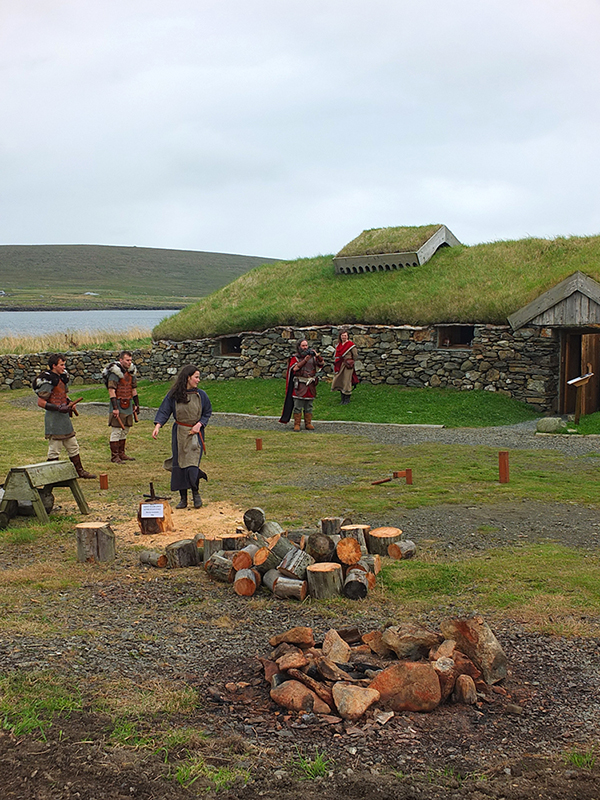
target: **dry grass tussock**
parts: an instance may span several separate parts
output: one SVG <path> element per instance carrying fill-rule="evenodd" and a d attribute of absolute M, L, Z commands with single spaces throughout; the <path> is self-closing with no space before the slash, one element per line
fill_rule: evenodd
<path fill-rule="evenodd" d="M 22 354 L 44 352 L 71 352 L 86 349 L 122 349 L 135 345 L 131 343 L 151 342 L 151 333 L 150 329 L 134 327 L 124 331 L 101 330 L 93 331 L 78 331 L 70 330 L 38 336 L 8 336 L 0 337 L 0 354 Z"/>
<path fill-rule="evenodd" d="M 138 683 L 124 678 L 107 683 L 102 682 L 96 701 L 104 710 L 112 714 L 125 715 L 156 714 L 162 712 L 170 714 L 184 714 L 190 712 L 196 707 L 198 700 L 196 691 L 189 686 L 179 685 L 170 680 L 159 678 L 152 679 Z"/>

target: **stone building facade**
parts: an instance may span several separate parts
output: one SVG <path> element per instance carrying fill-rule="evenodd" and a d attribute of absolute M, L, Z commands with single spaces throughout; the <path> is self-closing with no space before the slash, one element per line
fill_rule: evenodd
<path fill-rule="evenodd" d="M 359 377 L 365 382 L 413 387 L 449 387 L 461 390 L 481 389 L 500 393 L 532 405 L 541 412 L 556 410 L 560 355 L 560 334 L 556 329 L 533 326 L 512 330 L 509 326 L 480 325 L 425 326 L 349 326 L 348 330 L 359 351 L 356 367 Z M 340 328 L 329 326 L 275 328 L 260 332 L 245 332 L 237 335 L 183 342 L 156 341 L 150 348 L 132 352 L 141 378 L 158 381 L 170 380 L 184 364 L 195 363 L 199 367 L 202 380 L 225 380 L 235 378 L 281 378 L 285 376 L 287 360 L 303 337 L 326 358 L 326 372 L 332 373 L 333 353 Z M 45 367 L 47 354 L 0 355 L 0 387 L 19 388 L 30 385 L 33 377 Z M 104 351 L 87 351 L 67 354 L 67 367 L 75 384 L 100 382 L 103 366 L 118 354 Z"/>

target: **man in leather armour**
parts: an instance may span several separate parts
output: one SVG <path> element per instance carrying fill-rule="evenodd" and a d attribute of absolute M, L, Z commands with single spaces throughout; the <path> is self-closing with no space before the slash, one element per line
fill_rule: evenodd
<path fill-rule="evenodd" d="M 293 407 L 294 431 L 300 431 L 301 427 L 302 414 L 304 413 L 305 429 L 311 431 L 315 429 L 312 423 L 313 402 L 316 396 L 316 388 L 318 381 L 317 372 L 324 364 L 324 358 L 309 347 L 307 339 L 303 339 L 299 344 L 295 355 L 291 357 L 288 365 L 286 385 L 286 399 L 282 416 L 280 420 L 284 424 L 289 420 L 291 408 Z"/>
<path fill-rule="evenodd" d="M 64 447 L 80 478 L 93 479 L 97 476 L 88 472 L 82 466 L 79 446 L 72 423 L 72 415 L 77 413 L 74 405 L 68 397 L 68 386 L 69 378 L 66 368 L 66 360 L 63 354 L 51 354 L 48 359 L 48 370 L 42 372 L 33 380 L 33 388 L 38 396 L 38 406 L 45 409 L 45 438 L 49 440 L 47 461 L 58 461 L 61 447 Z"/>
<path fill-rule="evenodd" d="M 110 439 L 111 462 L 120 464 L 126 461 L 134 461 L 135 459 L 125 453 L 126 440 L 128 432 L 132 426 L 139 411 L 139 398 L 137 392 L 137 370 L 132 361 L 132 356 L 131 352 L 124 350 L 119 355 L 118 361 L 112 363 L 105 367 L 103 374 L 108 390 L 111 407 L 108 423 L 111 428 Z"/>

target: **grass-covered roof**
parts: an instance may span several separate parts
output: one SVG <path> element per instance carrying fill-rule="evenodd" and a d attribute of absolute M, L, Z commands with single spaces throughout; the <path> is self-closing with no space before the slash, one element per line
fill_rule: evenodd
<path fill-rule="evenodd" d="M 433 236 L 442 226 L 438 224 L 424 226 L 375 228 L 364 230 L 361 234 L 342 248 L 336 257 L 347 257 L 365 255 L 372 255 L 403 252 L 415 252 Z"/>
<path fill-rule="evenodd" d="M 578 269 L 600 282 L 600 236 L 551 239 L 527 239 L 442 248 L 425 264 L 392 272 L 355 275 L 335 274 L 332 255 L 264 265 L 252 270 L 216 292 L 159 324 L 153 333 L 157 338 L 181 340 L 236 333 L 246 330 L 261 330 L 278 325 L 345 324 L 357 323 L 376 324 L 487 323 L 506 324 L 508 316 Z"/>

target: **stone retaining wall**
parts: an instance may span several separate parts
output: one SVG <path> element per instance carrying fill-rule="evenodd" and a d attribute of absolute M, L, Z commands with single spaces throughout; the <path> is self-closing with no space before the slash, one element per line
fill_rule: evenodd
<path fill-rule="evenodd" d="M 385 326 L 357 326 L 349 326 L 350 335 L 360 352 L 356 367 L 361 380 L 375 384 L 401 385 L 414 387 L 447 386 L 462 390 L 479 389 L 499 392 L 532 405 L 541 411 L 556 411 L 560 346 L 557 332 L 549 328 L 524 328 L 514 333 L 508 326 L 475 325 L 473 340 L 470 347 L 439 347 L 437 327 Z M 246 332 L 239 335 L 183 342 L 156 342 L 149 348 L 132 352 L 141 377 L 153 380 L 169 380 L 185 363 L 198 364 L 203 380 L 225 380 L 233 378 L 284 378 L 288 356 L 295 351 L 297 342 L 304 338 L 326 358 L 326 373 L 332 374 L 333 354 L 339 328 L 330 326 L 297 328 L 276 328 L 261 332 Z M 20 356 L 0 356 L 0 384 L 4 388 L 18 388 L 29 385 L 34 375 L 46 366 L 47 353 Z M 118 354 L 105 351 L 67 353 L 67 368 L 76 384 L 100 382 L 102 367 Z"/>

